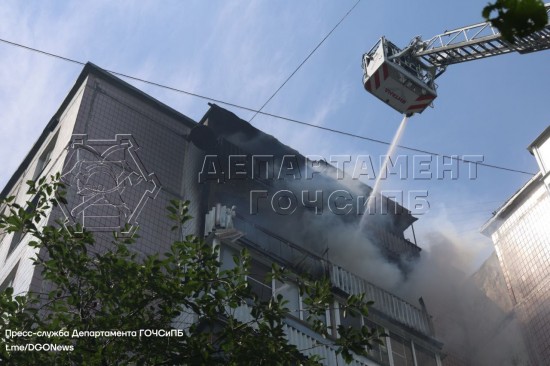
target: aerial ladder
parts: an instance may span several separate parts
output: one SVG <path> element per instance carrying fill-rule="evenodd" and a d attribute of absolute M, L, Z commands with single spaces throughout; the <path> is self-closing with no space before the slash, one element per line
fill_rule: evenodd
<path fill-rule="evenodd" d="M 363 83 L 366 90 L 401 113 L 410 116 L 416 113 L 422 113 L 434 100 L 437 96 L 435 79 L 441 75 L 449 65 L 514 52 L 523 54 L 550 49 L 550 23 L 544 28 L 525 37 L 516 37 L 514 44 L 504 40 L 499 31 L 488 22 L 483 22 L 443 33 L 424 42 L 419 35 L 413 39 L 408 46 L 402 50 L 383 36 L 370 51 L 364 54 L 362 59 L 363 77 Z M 550 3 L 546 3 L 545 7 L 550 19 Z"/>

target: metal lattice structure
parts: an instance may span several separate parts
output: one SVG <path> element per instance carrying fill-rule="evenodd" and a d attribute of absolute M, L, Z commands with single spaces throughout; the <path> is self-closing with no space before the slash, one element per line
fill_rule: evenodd
<path fill-rule="evenodd" d="M 522 54 L 548 49 L 550 49 L 550 23 L 545 28 L 525 37 L 517 37 L 514 44 L 508 42 L 503 39 L 497 29 L 491 26 L 490 22 L 484 22 L 450 31 L 444 33 L 436 36 L 424 42 L 423 47 L 419 50 L 415 52 L 415 56 L 419 57 L 429 64 L 438 67 L 444 67 L 448 65 L 503 54 L 517 51 Z M 550 14 L 550 2 L 545 5 L 548 14 Z"/>
<path fill-rule="evenodd" d="M 421 113 L 429 106 L 432 106 L 437 95 L 435 79 L 443 73 L 449 65 L 513 52 L 523 54 L 550 49 L 550 23 L 540 30 L 523 37 L 515 37 L 513 43 L 506 41 L 498 30 L 492 26 L 490 22 L 484 22 L 445 32 L 426 41 L 422 40 L 420 36 L 413 38 L 408 46 L 401 49 L 383 36 L 370 51 L 364 54 L 362 59 L 363 79 L 365 90 L 384 102 L 397 111 L 408 116 Z M 545 5 L 546 12 L 550 15 L 550 2 Z"/>

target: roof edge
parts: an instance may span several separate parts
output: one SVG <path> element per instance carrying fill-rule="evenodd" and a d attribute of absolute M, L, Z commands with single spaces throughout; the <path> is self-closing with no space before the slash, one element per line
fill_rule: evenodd
<path fill-rule="evenodd" d="M 550 138 L 550 125 L 527 147 L 527 149 L 532 155 L 533 153 L 533 151 L 534 147 L 544 140 L 545 140 L 548 138 Z"/>
<path fill-rule="evenodd" d="M 528 181 L 517 191 L 500 207 L 493 213 L 493 217 L 488 220 L 480 229 L 481 233 L 489 237 L 495 230 L 496 232 L 497 220 L 507 218 L 511 211 L 521 199 L 525 197 L 529 193 L 533 191 L 536 187 L 535 183 L 538 181 L 542 182 L 542 174 L 539 172 Z"/>
<path fill-rule="evenodd" d="M 87 62 L 77 80 L 77 84 L 85 79 L 89 74 L 93 74 L 99 77 L 115 84 L 123 88 L 128 92 L 136 97 L 141 99 L 151 106 L 158 109 L 174 118 L 181 120 L 190 128 L 196 126 L 197 122 L 182 113 L 163 103 L 120 78 L 128 78 L 146 83 L 148 82 L 117 72 L 106 70 L 96 65 L 91 62 Z M 72 88 L 69 97 L 73 91 Z"/>

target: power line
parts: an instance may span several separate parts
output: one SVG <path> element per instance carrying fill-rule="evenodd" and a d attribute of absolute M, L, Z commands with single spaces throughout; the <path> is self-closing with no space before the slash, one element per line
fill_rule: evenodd
<path fill-rule="evenodd" d="M 108 69 L 102 69 L 108 72 L 121 77 L 140 82 L 202 99 L 248 111 L 306 126 L 350 137 L 385 145 L 392 144 L 389 142 L 360 135 L 338 130 L 332 128 L 320 126 L 291 118 L 265 112 L 248 107 L 198 94 L 144 79 Z M 397 145 L 398 148 L 414 152 L 451 159 L 466 163 L 471 163 L 495 169 L 506 171 L 519 173 L 531 176 L 535 175 L 535 173 L 495 165 L 481 162 L 475 162 L 466 160 L 458 156 L 448 155 L 432 152 L 425 150 L 401 145 Z M 14 42 L 0 38 L 0 42 L 4 43 L 38 53 L 65 61 L 84 66 L 86 63 L 81 61 L 62 56 Z"/>
<path fill-rule="evenodd" d="M 339 21 L 326 35 L 307 56 L 298 66 L 287 78 L 275 91 L 266 101 L 252 117 L 248 122 L 250 123 L 276 95 L 308 60 L 325 41 L 338 27 L 347 17 L 355 8 L 360 2 L 362 0 L 358 0 Z"/>
<path fill-rule="evenodd" d="M 400 145 L 396 147 L 406 150 L 434 156 L 439 156 L 445 158 L 447 158 L 465 163 L 478 164 L 486 167 L 525 174 L 531 176 L 535 175 L 535 173 L 509 168 L 481 162 L 470 161 L 454 155 L 448 155 L 432 152 L 426 150 Z M 376 143 L 387 145 L 391 145 L 391 143 L 389 142 L 360 135 L 355 134 L 330 128 L 316 125 L 309 123 L 285 117 L 263 112 L 258 112 L 261 114 L 272 117 L 311 127 L 342 135 L 356 138 Z"/>
<path fill-rule="evenodd" d="M 226 105 L 253 112 L 257 112 L 255 109 L 242 106 L 232 103 L 209 97 L 169 86 L 122 73 L 107 69 L 102 69 L 112 74 L 129 79 L 151 85 L 199 98 L 210 101 Z M 87 63 L 73 59 L 49 52 L 4 39 L 0 38 L 0 42 L 4 42 L 4 43 L 48 56 L 83 66 Z"/>

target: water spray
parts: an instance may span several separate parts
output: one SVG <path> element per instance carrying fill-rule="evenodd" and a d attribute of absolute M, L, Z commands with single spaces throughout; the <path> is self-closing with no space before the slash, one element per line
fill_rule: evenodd
<path fill-rule="evenodd" d="M 408 121 L 409 115 L 405 114 L 393 138 L 378 175 L 373 186 L 367 202 L 367 209 L 361 220 L 360 226 L 361 228 L 366 224 L 367 218 L 371 212 L 376 212 L 377 205 L 376 204 L 380 195 L 380 202 L 381 198 L 380 191 L 382 178 L 387 171 L 387 167 L 401 139 Z"/>

